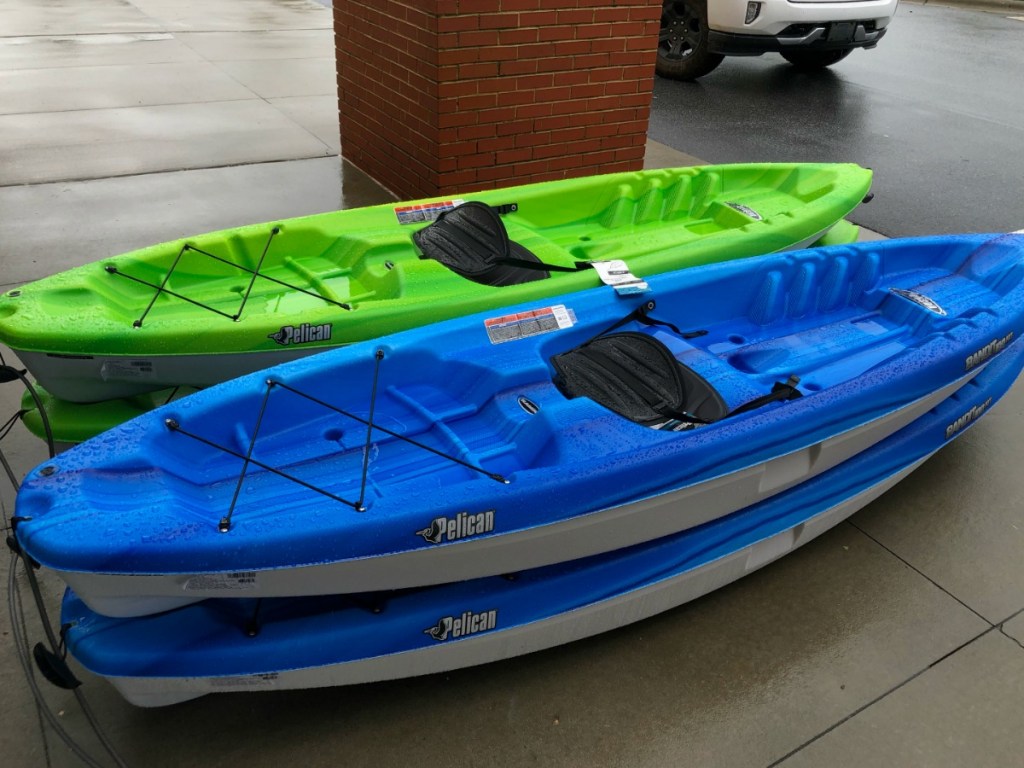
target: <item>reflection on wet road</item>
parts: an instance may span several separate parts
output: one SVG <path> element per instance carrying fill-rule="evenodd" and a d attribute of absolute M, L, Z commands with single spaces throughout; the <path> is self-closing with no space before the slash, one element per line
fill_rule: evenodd
<path fill-rule="evenodd" d="M 656 78 L 649 137 L 712 163 L 751 161 L 851 161 L 875 169 L 875 202 L 856 211 L 853 220 L 890 236 L 969 231 L 1004 231 L 1024 228 L 1024 66 L 1024 22 L 1001 15 L 903 3 L 885 39 L 873 51 L 857 51 L 831 69 L 808 73 L 795 70 L 774 53 L 756 58 L 729 58 L 713 73 L 692 84 Z"/>

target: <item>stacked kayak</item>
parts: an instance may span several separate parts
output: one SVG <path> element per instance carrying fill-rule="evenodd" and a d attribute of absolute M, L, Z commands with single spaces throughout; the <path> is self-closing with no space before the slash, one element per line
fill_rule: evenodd
<path fill-rule="evenodd" d="M 61 614 L 68 649 L 86 668 L 109 679 L 128 701 L 141 706 L 161 706 L 216 692 L 305 688 L 358 683 L 433 673 L 506 658 L 569 642 L 640 620 L 693 599 L 746 575 L 815 538 L 879 496 L 951 439 L 970 427 L 1008 390 L 1024 363 L 1024 345 L 1016 343 L 999 355 L 985 370 L 913 423 L 834 469 L 758 504 L 677 535 L 603 555 L 522 572 L 415 590 L 324 597 L 210 600 L 159 615 L 133 619 L 107 618 L 94 613 L 69 590 Z"/>
<path fill-rule="evenodd" d="M 53 439 L 56 452 L 65 450 L 135 417 L 195 392 L 196 388 L 183 386 L 141 393 L 126 397 L 92 403 L 76 403 L 56 398 L 37 384 L 34 388 L 42 408 L 42 413 L 30 391 L 24 392 L 21 404 L 22 421 L 29 431 L 43 440 Z"/>
<path fill-rule="evenodd" d="M 141 616 L 209 598 L 289 597 L 415 588 L 537 568 L 654 541 L 728 516 L 820 476 L 904 428 L 949 398 L 1014 346 L 1024 320 L 1024 236 L 968 235 L 855 244 L 734 261 L 649 277 L 649 292 L 624 297 L 605 287 L 455 320 L 295 361 L 204 390 L 151 411 L 30 472 L 19 492 L 17 538 L 27 555 L 61 575 L 85 604 L 106 616 Z"/>
<path fill-rule="evenodd" d="M 654 170 L 551 182 L 473 193 L 474 202 L 486 204 L 495 219 L 484 232 L 478 220 L 445 236 L 423 235 L 432 220 L 470 218 L 456 200 L 435 200 L 353 209 L 220 231 L 149 247 L 73 269 L 0 295 L 0 341 L 13 349 L 43 387 L 62 401 L 93 402 L 183 385 L 202 387 L 303 355 L 437 321 L 601 285 L 595 262 L 624 261 L 638 278 L 695 265 L 809 245 L 857 206 L 870 188 L 871 172 L 851 164 L 760 164 Z"/>

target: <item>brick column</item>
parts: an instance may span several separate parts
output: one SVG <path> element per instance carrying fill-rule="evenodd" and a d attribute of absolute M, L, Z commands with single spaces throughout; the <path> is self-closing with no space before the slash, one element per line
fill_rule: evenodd
<path fill-rule="evenodd" d="M 648 124 L 661 5 L 658 0 L 334 0 L 342 155 L 404 199 L 641 168 Z"/>

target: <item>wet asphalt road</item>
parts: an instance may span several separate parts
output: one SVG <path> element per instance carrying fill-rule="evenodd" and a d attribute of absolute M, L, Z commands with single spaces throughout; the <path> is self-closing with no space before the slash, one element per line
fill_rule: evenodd
<path fill-rule="evenodd" d="M 712 163 L 770 161 L 850 161 L 875 169 L 875 201 L 851 215 L 852 220 L 891 237 L 967 231 L 1006 231 L 1024 228 L 1024 21 L 997 14 L 903 3 L 884 40 L 872 51 L 856 51 L 831 69 L 802 74 L 775 53 L 753 58 L 727 58 L 717 70 L 693 84 L 656 78 L 649 137 Z"/>

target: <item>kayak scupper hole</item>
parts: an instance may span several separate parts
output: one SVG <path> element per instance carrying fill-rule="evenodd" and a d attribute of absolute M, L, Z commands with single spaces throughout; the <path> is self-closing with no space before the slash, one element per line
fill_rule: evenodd
<path fill-rule="evenodd" d="M 246 287 L 239 285 L 237 286 L 232 286 L 229 290 L 237 294 L 242 294 Z"/>
<path fill-rule="evenodd" d="M 584 235 L 579 237 L 579 241 L 587 242 L 591 241 L 591 237 L 587 235 Z"/>
<path fill-rule="evenodd" d="M 729 342 L 738 346 L 746 344 L 748 340 L 744 336 L 733 334 L 726 337 Z"/>
<path fill-rule="evenodd" d="M 334 442 L 341 443 L 343 436 L 343 430 L 336 428 L 332 428 L 326 430 L 323 434 L 324 439 L 330 442 Z"/>
<path fill-rule="evenodd" d="M 814 382 L 802 381 L 799 387 L 807 392 L 816 392 L 821 391 L 822 388 L 821 385 Z"/>

